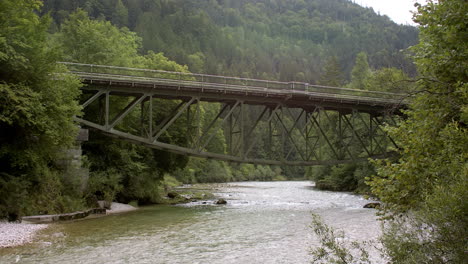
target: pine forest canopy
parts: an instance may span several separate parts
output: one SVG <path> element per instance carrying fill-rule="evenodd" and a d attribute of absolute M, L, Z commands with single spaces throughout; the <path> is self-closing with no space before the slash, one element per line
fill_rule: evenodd
<path fill-rule="evenodd" d="M 405 54 L 404 50 L 418 41 L 418 29 L 411 26 L 398 25 L 385 16 L 378 15 L 371 9 L 362 7 L 348 0 L 294 0 L 290 1 L 268 0 L 163 0 L 45 0 L 43 13 L 50 12 L 56 24 L 55 29 L 67 19 L 69 14 L 80 8 L 88 12 L 91 18 L 107 20 L 118 27 L 126 27 L 135 32 L 142 38 L 142 53 L 149 51 L 163 52 L 168 58 L 188 67 L 191 72 L 215 74 L 287 81 L 302 81 L 314 84 L 320 82 L 324 66 L 332 56 L 336 57 L 344 79 L 350 80 L 352 67 L 359 52 L 366 52 L 371 68 L 395 67 L 410 75 L 415 75 L 415 67 Z"/>

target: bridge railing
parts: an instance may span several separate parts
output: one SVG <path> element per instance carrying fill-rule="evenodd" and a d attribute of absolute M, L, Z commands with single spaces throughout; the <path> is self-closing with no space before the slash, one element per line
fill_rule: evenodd
<path fill-rule="evenodd" d="M 84 76 L 110 78 L 120 80 L 142 82 L 195 87 L 202 88 L 224 89 L 237 90 L 264 91 L 315 94 L 326 94 L 329 96 L 340 98 L 375 100 L 376 101 L 386 101 L 390 103 L 404 103 L 404 99 L 407 95 L 403 94 L 345 88 L 315 85 L 299 82 L 284 82 L 225 76 L 179 72 L 112 66 L 64 62 L 58 62 L 67 66 L 70 71 L 83 77 Z"/>

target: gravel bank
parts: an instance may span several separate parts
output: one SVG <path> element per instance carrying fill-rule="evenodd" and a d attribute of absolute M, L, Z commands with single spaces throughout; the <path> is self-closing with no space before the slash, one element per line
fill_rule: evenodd
<path fill-rule="evenodd" d="M 0 248 L 14 247 L 17 246 L 32 242 L 33 239 L 37 232 L 48 227 L 48 224 L 36 224 L 14 223 L 4 222 L 0 221 Z M 112 214 L 126 212 L 138 209 L 128 204 L 112 203 L 111 210 L 107 210 L 106 214 Z"/>
<path fill-rule="evenodd" d="M 133 206 L 126 204 L 118 203 L 114 202 L 111 204 L 111 208 L 110 210 L 106 210 L 106 213 L 109 214 L 119 213 L 131 211 L 137 210 L 138 209 Z"/>
<path fill-rule="evenodd" d="M 0 222 L 0 248 L 12 247 L 22 245 L 31 242 L 36 233 L 40 230 L 44 229 L 49 226 L 45 224 L 28 224 L 16 223 Z"/>

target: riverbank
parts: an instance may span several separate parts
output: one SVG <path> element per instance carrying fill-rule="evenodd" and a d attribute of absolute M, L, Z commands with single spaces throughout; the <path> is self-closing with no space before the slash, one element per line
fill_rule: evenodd
<path fill-rule="evenodd" d="M 48 224 L 34 224 L 16 223 L 0 222 L 0 248 L 5 248 L 18 246 L 32 242 L 35 236 L 39 231 L 44 229 L 48 227 Z"/>
<path fill-rule="evenodd" d="M 5 248 L 14 247 L 22 245 L 33 242 L 34 238 L 40 230 L 46 229 L 50 225 L 48 224 L 19 223 L 0 222 L 0 248 Z M 106 210 L 106 215 L 113 214 L 122 213 L 136 210 L 139 208 L 126 204 L 112 202 L 111 209 Z"/>

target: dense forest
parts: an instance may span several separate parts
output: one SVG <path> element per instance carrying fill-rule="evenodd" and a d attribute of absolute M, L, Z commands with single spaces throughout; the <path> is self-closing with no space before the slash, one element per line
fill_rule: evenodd
<path fill-rule="evenodd" d="M 166 57 L 182 65 L 187 65 L 191 72 L 291 81 L 319 82 L 325 62 L 335 55 L 344 79 L 349 80 L 356 56 L 360 52 L 367 52 L 370 67 L 374 69 L 395 67 L 410 75 L 415 75 L 415 67 L 403 51 L 418 41 L 418 29 L 412 26 L 397 25 L 387 17 L 376 14 L 372 9 L 362 7 L 348 0 L 282 1 L 258 0 L 212 0 L 194 1 L 174 0 L 170 1 L 154 0 L 48 0 L 44 2 L 43 14 L 49 13 L 54 19 L 52 30 L 58 30 L 69 14 L 80 8 L 87 12 L 92 19 L 106 20 L 118 27 L 126 27 L 142 38 L 141 52 L 145 53 L 149 51 L 163 52 Z"/>
<path fill-rule="evenodd" d="M 187 72 L 201 72 L 279 80 L 298 81 L 371 90 L 406 91 L 410 86 L 392 84 L 415 74 L 415 68 L 403 50 L 417 42 L 417 28 L 395 24 L 389 18 L 347 1 L 162 1 L 158 0 L 60 1 L 31 1 L 4 2 L 2 27 L 4 31 L 3 61 L 2 80 L 8 87 L 25 86 L 33 91 L 6 88 L 2 94 L 6 102 L 17 102 L 2 106 L 2 149 L 0 159 L 6 165 L 2 170 L 2 215 L 12 218 L 31 213 L 51 213 L 77 209 L 94 203 L 97 199 L 118 200 L 122 202 L 159 203 L 164 192 L 164 179 L 174 179 L 184 183 L 252 180 L 313 179 L 320 188 L 365 192 L 370 189 L 363 181 L 375 171 L 370 163 L 313 168 L 260 166 L 245 164 L 228 164 L 224 162 L 184 157 L 110 138 L 91 131 L 90 140 L 83 144 L 83 166 L 89 170 L 89 180 L 78 171 L 64 168 L 56 161 L 66 159 L 64 149 L 77 147 L 72 139 L 77 130 L 70 122 L 73 115 L 99 116 L 92 108 L 81 114 L 76 101 L 83 100 L 78 90 L 81 84 L 70 76 L 63 84 L 52 82 L 46 76 L 66 70 L 54 64 L 55 60 Z M 41 122 L 28 118 L 37 108 L 50 92 L 39 90 L 45 81 L 50 89 L 60 86 L 64 94 L 49 98 L 57 100 L 56 110 L 50 107 L 44 110 Z M 184 142 L 184 127 L 180 126 L 179 131 L 165 137 L 171 142 Z M 204 116 L 214 115 L 219 105 L 203 105 Z M 208 146 L 223 150 L 225 137 L 220 133 L 214 141 L 216 146 Z M 45 191 L 50 185 L 60 199 L 55 199 Z M 27 96 L 39 88 L 35 102 Z M 167 102 L 161 104 L 161 109 L 171 109 Z M 30 105 L 18 109 L 14 107 L 23 104 Z"/>
<path fill-rule="evenodd" d="M 301 81 L 333 86 L 346 86 L 359 89 L 395 91 L 407 90 L 407 84 L 395 88 L 391 83 L 415 75 L 415 68 L 405 52 L 406 48 L 417 43 L 417 27 L 397 25 L 387 17 L 376 14 L 372 9 L 364 8 L 349 1 L 133 1 L 111 0 L 107 1 L 44 1 L 43 14 L 50 14 L 53 20 L 50 31 L 54 33 L 63 30 L 63 24 L 69 23 L 69 16 L 81 8 L 93 20 L 110 22 L 116 27 L 127 28 L 138 36 L 133 44 L 138 46 L 137 53 L 144 54 L 150 52 L 160 53 L 181 65 L 186 65 L 189 71 L 225 75 L 288 81 Z M 191 159 L 185 169 L 177 169 L 172 173 L 178 180 L 186 182 L 222 181 L 252 179 L 311 178 L 320 182 L 319 187 L 336 190 L 358 190 L 365 193 L 368 189 L 363 179 L 374 171 L 370 165 L 354 164 L 350 166 L 339 166 L 330 177 L 330 167 L 308 170 L 298 167 L 287 167 L 275 168 L 247 165 L 229 165 L 215 161 L 197 161 Z M 77 50 L 76 43 L 63 59 L 69 61 L 140 67 L 127 60 L 102 60 L 90 55 L 93 46 L 84 49 L 88 55 L 71 55 Z M 70 43 L 80 42 L 75 38 Z M 89 38 L 83 34 L 80 38 Z M 345 175 L 349 180 L 343 181 Z"/>
<path fill-rule="evenodd" d="M 65 212 L 94 206 L 97 200 L 136 201 L 141 204 L 161 202 L 168 185 L 175 182 L 215 182 L 249 180 L 275 180 L 305 178 L 314 180 L 318 186 L 326 189 L 368 192 L 382 202 L 381 215 L 388 221 L 382 238 L 384 252 L 393 263 L 462 263 L 466 256 L 468 150 L 467 23 L 468 4 L 463 0 L 430 2 L 423 6 L 419 5 L 415 21 L 421 26 L 415 27 L 395 24 L 387 17 L 347 0 L 212 0 L 208 1 L 158 0 L 45 0 L 2 0 L 0 4 L 0 175 L 0 218 L 15 220 L 24 215 Z M 79 148 L 75 140 L 78 128 L 72 117 L 84 115 L 100 115 L 90 110 L 84 113 L 80 106 L 82 84 L 56 61 L 67 61 L 188 72 L 198 72 L 349 87 L 359 89 L 413 93 L 413 100 L 396 127 L 388 127 L 387 131 L 401 147 L 398 158 L 346 165 L 300 168 L 229 164 L 220 161 L 189 158 L 137 145 L 91 132 L 89 141 L 83 144 L 82 166 L 89 170 L 89 177 L 75 177 L 57 161 L 66 159 L 66 149 Z M 165 136 L 170 142 L 184 142 L 184 129 L 181 125 L 180 132 Z M 225 141 L 224 134 L 216 134 L 214 148 L 224 149 Z M 204 115 L 213 115 L 220 105 L 202 105 Z M 174 102 L 165 102 L 158 111 L 169 109 Z M 333 116 L 327 125 L 332 128 L 335 122 Z M 126 105 L 125 99 L 116 102 Z"/>
<path fill-rule="evenodd" d="M 0 4 L 0 176 L 0 218 L 15 220 L 24 215 L 65 212 L 94 206 L 97 200 L 136 201 L 141 204 L 160 203 L 169 185 L 179 182 L 217 182 L 241 180 L 279 180 L 305 177 L 314 180 L 320 188 L 367 192 L 382 202 L 380 213 L 387 223 L 382 236 L 383 252 L 392 263 L 463 263 L 466 258 L 468 147 L 467 27 L 466 16 L 468 5 L 464 0 L 440 1 L 419 5 L 415 19 L 419 28 L 394 24 L 389 18 L 345 0 L 294 0 L 289 1 L 243 0 L 193 1 L 171 0 L 42 1 L 32 0 L 2 0 Z M 412 102 L 397 126 L 385 129 L 400 146 L 398 158 L 346 165 L 299 168 L 230 164 L 224 162 L 184 157 L 110 138 L 91 132 L 89 141 L 83 144 L 82 166 L 89 170 L 89 176 L 73 175 L 79 171 L 62 166 L 67 150 L 79 148 L 75 139 L 78 131 L 74 117 L 84 115 L 99 117 L 92 109 L 82 110 L 80 106 L 82 83 L 56 61 L 68 61 L 187 72 L 199 72 L 277 80 L 297 81 L 372 90 L 413 93 Z M 348 258 L 334 247 L 328 247 L 317 257 L 327 263 L 337 254 L 342 259 Z M 211 147 L 223 150 L 225 139 L 223 133 L 218 133 Z M 220 105 L 203 105 L 203 115 L 213 115 Z M 165 135 L 169 141 L 180 142 L 187 139 L 179 133 Z M 165 102 L 158 111 L 169 108 L 176 102 Z M 333 127 L 335 120 L 332 115 L 328 127 Z M 125 105 L 127 101 L 120 99 L 117 104 Z"/>

